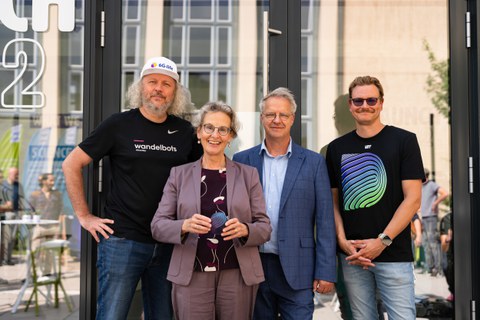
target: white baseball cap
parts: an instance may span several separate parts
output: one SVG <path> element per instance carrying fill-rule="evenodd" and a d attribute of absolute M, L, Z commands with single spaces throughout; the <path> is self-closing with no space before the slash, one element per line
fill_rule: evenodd
<path fill-rule="evenodd" d="M 145 75 L 154 74 L 163 74 L 171 77 L 179 83 L 179 76 L 177 72 L 177 67 L 175 63 L 169 59 L 162 57 L 155 57 L 148 60 L 142 69 L 141 74 L 142 79 Z"/>

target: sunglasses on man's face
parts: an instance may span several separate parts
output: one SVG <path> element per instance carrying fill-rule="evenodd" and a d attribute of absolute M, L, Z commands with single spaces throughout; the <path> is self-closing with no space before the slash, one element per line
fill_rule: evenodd
<path fill-rule="evenodd" d="M 350 99 L 353 104 L 357 107 L 360 107 L 364 105 L 364 101 L 366 101 L 367 105 L 370 106 L 375 106 L 377 103 L 379 99 L 380 98 L 371 97 L 363 99 L 364 98 L 354 98 Z"/>

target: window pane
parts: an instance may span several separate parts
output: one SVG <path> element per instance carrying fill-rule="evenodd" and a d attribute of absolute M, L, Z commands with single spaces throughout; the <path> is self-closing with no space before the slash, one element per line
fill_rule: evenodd
<path fill-rule="evenodd" d="M 231 42 L 229 38 L 229 29 L 225 28 L 219 28 L 218 31 L 218 63 L 221 64 L 227 64 L 229 61 L 230 54 L 229 53 L 229 46 Z"/>
<path fill-rule="evenodd" d="M 190 88 L 191 93 L 192 97 L 192 101 L 197 108 L 200 108 L 204 104 L 209 101 L 210 86 L 211 80 L 211 76 L 209 72 L 190 72 L 189 77 L 188 88 Z"/>
<path fill-rule="evenodd" d="M 82 109 L 82 91 L 81 91 L 83 79 L 82 73 L 78 72 L 73 72 L 71 73 L 70 82 L 69 92 L 70 98 L 70 110 L 81 111 Z"/>
<path fill-rule="evenodd" d="M 190 0 L 191 2 L 190 14 L 190 18 L 196 20 L 211 20 L 212 16 L 212 1 L 206 0 Z"/>
<path fill-rule="evenodd" d="M 126 16 L 127 20 L 137 20 L 139 17 L 139 11 L 140 7 L 139 5 L 140 1 L 138 0 L 127 0 L 126 12 Z"/>
<path fill-rule="evenodd" d="M 183 28 L 181 27 L 171 27 L 171 33 L 169 41 L 170 49 L 170 56 L 173 61 L 182 61 L 182 49 L 184 41 L 182 41 L 183 39 Z"/>
<path fill-rule="evenodd" d="M 189 57 L 190 57 L 189 64 L 211 64 L 211 28 L 190 28 L 190 48 Z"/>
<path fill-rule="evenodd" d="M 228 95 L 227 92 L 227 88 L 229 88 L 229 80 L 228 73 L 226 72 L 219 72 L 218 75 L 218 87 L 217 100 L 221 100 L 222 101 L 227 102 Z"/>
<path fill-rule="evenodd" d="M 124 59 L 126 64 L 135 64 L 136 60 L 136 53 L 138 36 L 138 32 L 137 27 L 126 27 L 125 35 L 127 39 L 125 43 L 126 44 L 125 49 L 125 55 Z"/>
<path fill-rule="evenodd" d="M 72 65 L 76 65 L 80 66 L 82 65 L 83 57 L 83 26 L 76 26 L 74 31 L 71 33 L 70 42 L 71 49 L 70 62 Z"/>
<path fill-rule="evenodd" d="M 183 19 L 184 1 L 186 0 L 172 0 L 171 2 L 170 0 L 171 12 L 171 16 L 172 20 L 177 19 Z"/>
<path fill-rule="evenodd" d="M 230 13 L 230 7 L 231 5 L 230 0 L 218 0 L 218 16 L 219 20 L 224 20 L 226 21 L 230 20 L 229 11 Z"/>

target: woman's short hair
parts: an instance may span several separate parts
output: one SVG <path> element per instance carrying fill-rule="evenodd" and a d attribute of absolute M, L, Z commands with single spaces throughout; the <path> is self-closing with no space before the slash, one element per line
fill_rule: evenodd
<path fill-rule="evenodd" d="M 230 127 L 233 138 L 236 137 L 240 126 L 237 118 L 236 113 L 230 106 L 225 103 L 221 101 L 215 102 L 209 102 L 203 105 L 199 110 L 197 114 L 194 118 L 192 122 L 193 126 L 197 129 L 202 125 L 206 114 L 213 112 L 222 112 L 230 118 L 231 122 Z"/>

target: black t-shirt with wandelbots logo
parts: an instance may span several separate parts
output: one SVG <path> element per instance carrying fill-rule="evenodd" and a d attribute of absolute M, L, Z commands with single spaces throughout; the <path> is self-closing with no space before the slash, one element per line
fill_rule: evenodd
<path fill-rule="evenodd" d="M 161 199 L 164 187 L 172 167 L 196 160 L 202 155 L 202 149 L 198 143 L 191 124 L 187 121 L 171 115 L 162 123 L 154 123 L 145 118 L 137 108 L 128 111 L 115 114 L 104 121 L 78 146 L 97 162 L 105 156 L 109 156 L 111 172 L 110 190 L 107 199 L 103 216 L 114 220 L 112 227 L 115 236 L 142 242 L 154 242 L 151 234 L 150 223 Z"/>

